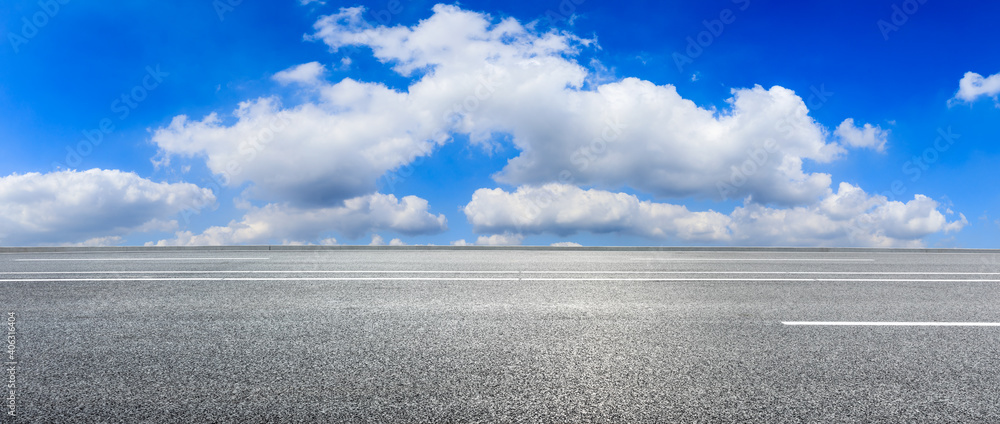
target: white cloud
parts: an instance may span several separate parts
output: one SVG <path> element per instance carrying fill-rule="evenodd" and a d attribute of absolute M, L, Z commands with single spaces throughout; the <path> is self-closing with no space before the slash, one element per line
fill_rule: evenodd
<path fill-rule="evenodd" d="M 844 145 L 856 148 L 869 148 L 881 153 L 885 151 L 889 130 L 884 130 L 878 126 L 873 126 L 867 122 L 863 127 L 856 127 L 853 118 L 848 118 L 841 123 L 836 129 L 834 133 Z"/>
<path fill-rule="evenodd" d="M 555 242 L 557 243 L 553 243 L 549 246 L 556 247 L 582 247 L 582 245 L 578 243 L 572 242 Z"/>
<path fill-rule="evenodd" d="M 843 145 L 884 150 L 888 131 L 869 125 L 855 127 L 851 118 L 832 131 L 812 118 L 802 97 L 781 86 L 732 89 L 726 108 L 702 107 L 680 95 L 675 87 L 632 78 L 603 83 L 600 70 L 588 70 L 574 59 L 581 49 L 590 48 L 594 42 L 557 30 L 542 33 L 511 18 L 499 20 L 454 6 L 436 5 L 432 16 L 413 26 L 372 27 L 363 20 L 364 8 L 346 8 L 316 21 L 311 39 L 324 41 L 333 51 L 350 46 L 368 47 L 377 59 L 412 81 L 404 90 L 346 78 L 333 84 L 322 80 L 326 68 L 315 61 L 276 73 L 275 81 L 294 84 L 308 102 L 284 107 L 273 96 L 242 102 L 230 118 L 211 114 L 199 120 L 180 115 L 152 136 L 160 151 L 156 163 L 168 167 L 172 158 L 198 158 L 232 187 L 249 183 L 247 197 L 272 203 L 225 227 L 216 227 L 200 235 L 250 233 L 232 240 L 315 239 L 327 226 L 283 226 L 269 233 L 253 227 L 263 210 L 292 210 L 295 216 L 314 214 L 322 216 L 379 190 L 377 180 L 432 153 L 455 134 L 467 135 L 471 143 L 487 145 L 499 134 L 506 134 L 520 152 L 493 179 L 501 183 L 561 192 L 597 216 L 583 218 L 573 207 L 536 216 L 517 211 L 473 207 L 474 225 L 505 236 L 479 238 L 476 243 L 521 242 L 520 225 L 536 232 L 623 232 L 661 239 L 754 244 L 753 232 L 740 224 L 785 214 L 803 233 L 768 239 L 763 233 L 760 243 L 846 243 L 844 226 L 854 225 L 839 210 L 849 207 L 832 198 L 832 175 L 803 169 L 806 163 L 827 163 L 848 154 Z M 711 211 L 694 213 L 683 206 L 639 201 L 617 192 L 625 187 L 661 198 L 743 198 L 746 204 L 729 215 Z M 885 236 L 888 244 L 909 244 L 908 236 L 937 228 L 940 223 L 919 197 L 898 207 L 905 211 L 927 212 L 928 220 Z M 481 203 L 497 199 L 501 205 L 524 203 L 501 197 L 521 195 L 480 190 Z M 883 199 L 864 214 L 898 208 Z M 348 232 L 365 234 L 378 229 L 363 226 Z M 599 189 L 573 192 L 577 185 Z M 872 203 L 871 197 L 863 193 L 861 204 Z M 891 228 L 884 222 L 872 234 Z M 879 244 L 877 239 L 857 243 Z"/>
<path fill-rule="evenodd" d="M 221 175 L 222 182 L 234 187 L 251 181 L 252 186 L 248 193 L 253 198 L 279 203 L 288 202 L 301 206 L 333 206 L 351 198 L 374 192 L 377 178 L 384 173 L 431 152 L 435 143 L 429 130 L 421 130 L 423 121 L 431 120 L 427 112 L 420 110 L 403 96 L 378 84 L 366 84 L 347 79 L 333 86 L 324 85 L 327 97 L 332 103 L 319 104 L 308 103 L 289 109 L 282 109 L 275 98 L 265 98 L 242 103 L 235 112 L 236 122 L 228 126 L 214 113 L 199 121 L 191 121 L 185 116 L 175 117 L 169 126 L 156 130 L 152 140 L 161 148 L 157 165 L 169 165 L 172 156 L 203 157 L 212 172 Z M 437 139 L 442 142 L 446 136 L 441 135 Z"/>
<path fill-rule="evenodd" d="M 158 241 L 155 245 L 204 245 L 259 244 L 321 241 L 320 244 L 336 244 L 338 240 L 324 236 L 331 231 L 352 239 L 356 239 L 373 230 L 390 231 L 408 235 L 433 234 L 447 231 L 447 221 L 444 215 L 429 214 L 427 201 L 411 195 L 398 200 L 395 196 L 376 193 L 347 200 L 343 206 L 322 208 L 300 208 L 285 204 L 269 204 L 260 208 L 251 208 L 239 222 L 233 221 L 223 227 L 217 226 L 209 228 L 197 235 L 189 231 L 178 232 L 174 239 Z M 372 240 L 382 241 L 381 236 L 375 235 Z"/>
<path fill-rule="evenodd" d="M 453 132 L 467 134 L 474 143 L 487 143 L 498 133 L 507 133 L 521 152 L 494 178 L 515 185 L 562 181 L 608 188 L 627 186 L 660 196 L 739 198 L 747 196 L 760 203 L 808 204 L 820 198 L 832 181 L 828 174 L 803 172 L 803 160 L 827 162 L 844 153 L 838 144 L 827 142 L 827 131 L 811 117 L 801 97 L 782 87 L 735 89 L 727 112 L 702 108 L 681 97 L 674 87 L 631 78 L 586 89 L 583 84 L 593 75 L 571 58 L 590 42 L 564 32 L 536 33 L 510 18 L 494 23 L 489 16 L 438 4 L 432 17 L 413 27 L 370 27 L 362 19 L 363 8 L 350 8 L 318 20 L 314 36 L 335 49 L 350 45 L 369 45 L 378 59 L 391 64 L 398 73 L 417 78 L 405 92 L 347 78 L 335 84 L 319 82 L 299 88 L 320 100 L 284 109 L 274 97 L 241 102 L 231 124 L 214 113 L 198 121 L 178 115 L 169 126 L 156 130 L 152 140 L 161 149 L 157 163 L 168 166 L 172 157 L 203 157 L 210 169 L 231 185 L 253 183 L 248 195 L 259 200 L 327 207 L 376 190 L 378 177 L 430 153 Z M 316 63 L 301 65 L 279 73 L 284 81 L 312 81 L 321 67 Z"/>
<path fill-rule="evenodd" d="M 949 222 L 946 216 L 938 210 L 939 203 L 922 195 L 916 195 L 914 199 L 907 202 L 889 201 L 882 196 L 872 196 L 869 201 L 871 206 L 860 215 L 845 217 L 838 217 L 822 207 L 799 207 L 788 209 L 774 209 L 749 203 L 731 213 L 733 221 L 733 239 L 745 244 L 813 246 L 908 247 L 924 247 L 923 238 L 936 233 L 948 233 L 961 230 L 968 222 L 964 215 L 960 215 L 959 219 Z M 860 190 L 843 182 L 840 195 L 845 190 Z"/>
<path fill-rule="evenodd" d="M 86 171 L 69 170 L 42 174 L 38 173 L 14 174 L 0 178 L 0 245 L 108 245 L 119 244 L 124 240 L 120 237 L 131 233 L 177 229 L 177 221 L 170 219 L 188 208 L 193 210 L 214 204 L 215 198 L 211 191 L 186 183 L 159 183 L 144 179 L 135 174 L 116 170 L 91 169 Z"/>
<path fill-rule="evenodd" d="M 101 247 L 114 246 L 123 244 L 125 240 L 120 236 L 107 236 L 105 237 L 97 237 L 86 240 L 82 242 L 70 243 L 59 243 L 58 246 L 65 247 Z"/>
<path fill-rule="evenodd" d="M 450 245 L 455 246 L 501 246 L 520 245 L 523 241 L 523 235 L 508 233 L 496 234 L 488 236 L 481 236 L 473 243 L 468 242 L 464 239 L 462 239 L 450 242 Z"/>
<path fill-rule="evenodd" d="M 689 211 L 685 206 L 641 201 L 634 195 L 596 190 L 584 190 L 574 186 L 553 184 L 536 187 L 520 187 L 513 194 L 497 189 L 479 189 L 465 208 L 465 212 L 476 233 L 529 234 L 549 233 L 564 236 L 582 232 L 635 235 L 654 240 L 745 245 L 808 245 L 831 246 L 918 246 L 924 236 L 936 233 L 958 231 L 968 223 L 964 216 L 950 222 L 938 209 L 938 203 L 920 194 L 907 203 L 887 200 L 884 196 L 870 196 L 853 185 L 842 183 L 837 193 L 830 192 L 822 201 L 813 206 L 779 209 L 748 202 L 728 215 L 713 211 L 701 212 Z"/>
<path fill-rule="evenodd" d="M 339 68 L 337 69 L 344 70 L 348 70 L 353 62 L 353 61 L 350 57 L 344 56 L 346 57 L 341 58 L 341 64 Z"/>
<path fill-rule="evenodd" d="M 559 181 L 609 188 L 627 186 L 660 196 L 727 198 L 751 196 L 756 203 L 809 204 L 820 198 L 829 187 L 832 178 L 828 174 L 803 172 L 803 160 L 827 162 L 844 153 L 840 146 L 827 140 L 829 132 L 811 118 L 801 97 L 782 87 L 735 89 L 726 112 L 702 108 L 681 97 L 672 85 L 661 86 L 634 78 L 583 88 L 596 76 L 571 58 L 591 42 L 563 32 L 535 33 L 512 18 L 494 22 L 489 16 L 459 9 L 454 6 L 437 5 L 432 17 L 413 27 L 374 28 L 364 25 L 361 8 L 346 9 L 318 20 L 314 36 L 335 49 L 351 45 L 368 45 L 378 59 L 390 64 L 402 75 L 420 77 L 404 95 L 434 116 L 448 116 L 451 124 L 440 129 L 469 134 L 473 141 L 484 142 L 493 134 L 508 133 L 521 152 L 495 178 L 500 182 L 518 185 Z M 774 146 L 750 174 L 734 176 L 734 170 L 753 158 L 770 139 Z M 718 184 L 736 179 L 745 180 L 723 193 Z"/>
<path fill-rule="evenodd" d="M 475 232 L 480 233 L 500 233 L 507 232 L 536 234 L 545 232 L 565 236 L 584 231 L 595 233 L 619 233 L 634 234 L 657 238 L 668 238 L 679 237 L 685 240 L 727 241 L 729 219 L 725 215 L 715 212 L 689 212 L 685 206 L 639 201 L 636 196 L 623 193 L 613 193 L 594 189 L 584 190 L 572 185 L 548 184 L 540 187 L 519 187 L 515 193 L 508 193 L 500 189 L 481 189 L 476 191 L 464 211 Z"/>
<path fill-rule="evenodd" d="M 964 102 L 970 103 L 975 101 L 981 97 L 992 97 L 995 101 L 997 95 L 1000 94 L 1000 73 L 986 77 L 974 72 L 967 72 L 959 82 L 959 89 L 949 103 Z"/>
<path fill-rule="evenodd" d="M 523 240 L 523 235 L 519 234 L 506 233 L 502 234 L 495 234 L 488 236 L 479 236 L 475 244 L 481 246 L 513 246 L 520 245 Z"/>
<path fill-rule="evenodd" d="M 321 81 L 321 77 L 325 74 L 326 70 L 325 66 L 315 61 L 295 66 L 277 73 L 271 78 L 284 85 L 296 83 L 308 86 L 318 85 Z"/>
<path fill-rule="evenodd" d="M 377 234 L 373 234 L 371 242 L 368 244 L 371 246 L 385 246 L 386 244 L 383 237 Z M 394 238 L 387 244 L 390 246 L 406 246 L 407 244 L 398 238 Z"/>

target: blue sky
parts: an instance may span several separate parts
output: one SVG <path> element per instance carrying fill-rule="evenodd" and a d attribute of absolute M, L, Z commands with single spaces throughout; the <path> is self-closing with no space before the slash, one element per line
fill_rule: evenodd
<path fill-rule="evenodd" d="M 441 3 L 405 0 L 357 3 L 213 1 L 112 4 L 63 0 L 5 2 L 0 28 L 6 39 L 0 52 L 0 245 L 401 244 L 763 245 L 993 247 L 1000 238 L 1000 193 L 994 188 L 1000 149 L 1000 58 L 987 50 L 1000 36 L 994 21 L 1000 4 L 922 1 L 768 2 L 757 0 L 610 3 L 587 0 Z"/>

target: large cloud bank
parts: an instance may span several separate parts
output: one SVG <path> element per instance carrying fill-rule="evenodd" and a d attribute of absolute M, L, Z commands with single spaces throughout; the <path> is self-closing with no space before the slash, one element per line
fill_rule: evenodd
<path fill-rule="evenodd" d="M 44 174 L 38 173 L 15 174 L 0 178 L 0 245 L 45 245 L 58 244 L 99 245 L 116 244 L 122 241 L 122 237 L 133 232 L 166 231 L 178 228 L 177 216 L 187 210 L 198 210 L 216 202 L 212 192 L 187 183 L 159 183 L 142 178 L 135 174 L 114 170 L 93 169 L 85 171 L 68 170 Z"/>
<path fill-rule="evenodd" d="M 821 164 L 841 159 L 857 148 L 885 151 L 889 131 L 845 117 L 833 131 L 814 120 L 801 96 L 781 86 L 733 89 L 724 110 L 702 107 L 681 96 L 674 87 L 633 78 L 604 83 L 574 59 L 595 42 L 558 30 L 540 31 L 513 18 L 499 19 L 453 6 L 436 5 L 432 16 L 412 26 L 374 27 L 363 20 L 364 8 L 346 8 L 318 20 L 308 38 L 325 43 L 333 51 L 361 47 L 411 82 L 404 90 L 349 78 L 327 82 L 328 69 L 318 61 L 296 65 L 273 75 L 276 83 L 296 91 L 302 103 L 285 107 L 274 97 L 246 100 L 229 116 L 209 115 L 196 120 L 182 115 L 154 133 L 153 142 L 161 149 L 156 162 L 166 167 L 174 157 L 200 158 L 230 186 L 249 184 L 248 197 L 268 203 L 225 227 L 214 227 L 199 235 L 182 233 L 170 243 L 234 243 L 309 238 L 330 229 L 354 235 L 381 228 L 408 234 L 431 234 L 442 231 L 445 222 L 421 207 L 411 220 L 422 225 L 396 228 L 380 218 L 399 208 L 391 202 L 380 203 L 351 229 L 333 224 L 341 214 L 355 215 L 350 202 L 380 197 L 377 180 L 430 154 L 457 134 L 467 135 L 472 143 L 489 145 L 500 134 L 508 135 L 520 153 L 493 177 L 499 183 L 519 187 L 513 193 L 487 187 L 476 192 L 464 211 L 485 245 L 521 242 L 524 233 L 620 232 L 649 238 L 731 244 L 916 245 L 924 235 L 961 229 L 965 217 L 948 220 L 935 201 L 919 195 L 907 203 L 891 202 L 846 183 L 835 190 L 831 174 L 806 170 L 805 163 Z M 657 198 L 743 199 L 744 205 L 729 213 L 688 211 L 685 206 L 640 201 L 623 191 L 647 193 Z M 526 199 L 542 190 L 554 201 L 537 214 L 524 213 Z M 272 225 L 282 215 L 295 216 L 301 225 Z"/>

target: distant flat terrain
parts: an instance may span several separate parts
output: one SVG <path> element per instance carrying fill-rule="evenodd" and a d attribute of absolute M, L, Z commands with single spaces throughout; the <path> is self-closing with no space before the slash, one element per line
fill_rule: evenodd
<path fill-rule="evenodd" d="M 191 250 L 0 252 L 0 313 L 15 312 L 17 332 L 16 369 L 18 422 L 927 422 L 999 422 L 1000 413 L 1000 253 L 851 250 L 667 250 L 481 249 Z"/>

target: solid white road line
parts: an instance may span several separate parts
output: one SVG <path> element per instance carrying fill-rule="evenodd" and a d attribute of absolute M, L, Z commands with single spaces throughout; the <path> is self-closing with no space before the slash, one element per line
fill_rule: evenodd
<path fill-rule="evenodd" d="M 782 324 L 788 326 L 936 326 L 958 326 L 981 327 L 1000 327 L 1000 323 L 982 322 L 861 322 L 839 321 L 796 321 L 784 322 L 783 320 Z"/>
<path fill-rule="evenodd" d="M 227 260 L 268 260 L 268 257 L 250 258 L 212 257 L 210 258 L 52 258 L 46 259 L 40 258 L 16 259 L 13 261 L 24 262 L 37 262 L 60 261 L 133 261 L 137 262 L 152 261 L 176 261 L 199 260 L 224 261 Z"/>
<path fill-rule="evenodd" d="M 40 278 L 0 279 L 0 282 L 69 282 L 134 281 L 603 281 L 626 282 L 897 282 L 968 283 L 972 282 L 987 283 L 1000 283 L 1000 279 L 841 279 L 811 278 L 550 278 L 528 277 L 521 278 L 509 277 L 493 277 L 489 278 L 463 277 L 332 277 L 183 277 L 167 278 L 145 277 L 119 278 Z"/>
<path fill-rule="evenodd" d="M 801 261 L 824 262 L 874 262 L 874 259 L 856 258 L 629 258 L 635 261 L 777 261 L 781 262 L 788 261 Z"/>
<path fill-rule="evenodd" d="M 334 274 L 599 274 L 690 275 L 770 275 L 782 274 L 803 275 L 1000 275 L 1000 272 L 867 272 L 859 271 L 855 272 L 847 271 L 525 271 L 431 270 L 227 270 L 207 270 L 203 271 L 187 270 L 172 271 L 168 270 L 136 270 L 134 271 L 22 271 L 0 272 L 0 275 L 49 275 L 72 274 L 232 274 L 321 274 L 325 273 Z"/>

